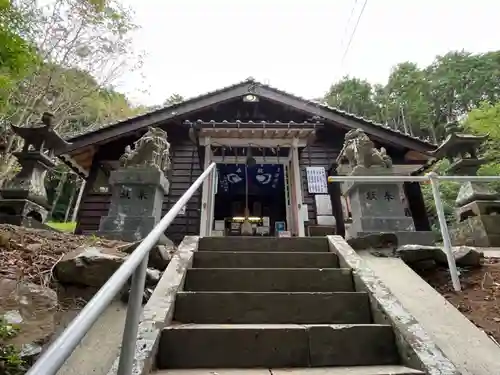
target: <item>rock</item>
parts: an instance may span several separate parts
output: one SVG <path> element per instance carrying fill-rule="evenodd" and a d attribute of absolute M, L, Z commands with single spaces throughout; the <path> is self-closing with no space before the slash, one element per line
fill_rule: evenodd
<path fill-rule="evenodd" d="M 109 278 L 120 266 L 124 261 L 126 254 L 120 252 L 115 249 L 89 246 L 84 245 L 65 255 L 55 266 L 55 277 L 62 283 L 76 284 L 96 287 L 100 287 L 105 284 Z"/>
<path fill-rule="evenodd" d="M 38 358 L 42 351 L 42 346 L 35 343 L 30 343 L 32 344 L 26 344 L 22 345 L 19 354 L 20 356 L 27 364 L 29 366 L 33 365 L 34 363 Z"/>
<path fill-rule="evenodd" d="M 26 246 L 26 250 L 33 252 L 36 252 L 41 250 L 42 248 L 42 244 L 38 243 L 34 243 Z"/>
<path fill-rule="evenodd" d="M 430 260 L 436 260 L 436 253 L 441 253 L 441 249 L 439 247 L 419 245 L 404 245 L 399 247 L 396 251 L 396 255 L 402 259 L 405 263 L 410 264 L 423 261 Z"/>
<path fill-rule="evenodd" d="M 163 244 L 154 246 L 151 251 L 148 262 L 148 267 L 154 268 L 164 272 L 173 255 L 176 249 L 174 244 L 169 240 L 163 239 Z M 142 241 L 138 241 L 133 243 L 124 245 L 119 247 L 118 250 L 125 253 L 130 254 L 138 247 L 141 242 Z"/>
<path fill-rule="evenodd" d="M 396 251 L 396 255 L 400 257 L 404 262 L 413 266 L 416 262 L 433 261 L 439 265 L 448 265 L 446 254 L 442 248 L 438 247 L 418 245 L 405 245 L 400 247 Z M 465 246 L 452 247 L 454 257 L 457 265 L 462 267 L 481 266 L 481 260 L 484 258 L 484 254 L 473 247 Z"/>
<path fill-rule="evenodd" d="M 398 241 L 396 234 L 392 233 L 380 233 L 376 234 L 372 234 L 364 236 L 353 238 L 348 239 L 347 242 L 354 250 L 383 249 L 386 248 L 392 248 L 397 247 Z"/>
<path fill-rule="evenodd" d="M 118 250 L 120 248 L 105 248 L 89 246 L 82 246 L 74 251 L 65 255 L 55 266 L 55 277 L 62 283 L 81 285 L 91 287 L 101 287 L 121 265 L 125 260 L 128 255 Z M 146 286 L 156 286 L 162 274 L 159 270 L 148 268 L 146 275 Z"/>
<path fill-rule="evenodd" d="M 154 290 L 151 288 L 145 288 L 143 294 L 142 303 L 145 304 L 147 303 L 152 295 Z M 121 297 L 122 302 L 127 303 L 130 295 L 130 288 L 127 288 L 122 292 Z"/>
<path fill-rule="evenodd" d="M 437 267 L 437 262 L 433 259 L 425 259 L 427 260 L 416 261 L 418 262 L 411 263 L 411 268 L 417 271 L 425 271 L 429 270 L 434 269 Z"/>
<path fill-rule="evenodd" d="M 473 247 L 467 246 L 457 246 L 452 248 L 453 254 L 457 266 L 466 267 L 477 267 L 481 266 L 481 262 L 484 257 L 484 253 L 480 251 Z M 435 259 L 437 263 L 447 265 L 447 260 L 446 253 L 441 248 L 440 251 L 437 255 Z"/>
<path fill-rule="evenodd" d="M 153 269 L 148 268 L 146 272 L 146 286 L 153 287 L 157 285 L 161 277 L 161 273 L 159 270 Z"/>
<path fill-rule="evenodd" d="M 44 342 L 54 333 L 55 327 L 55 316 L 58 310 L 58 300 L 56 292 L 48 288 L 27 282 L 19 282 L 9 279 L 0 279 L 0 315 L 13 324 L 19 327 L 19 333 L 11 339 L 10 343 L 20 347 L 24 345 L 31 345 Z"/>

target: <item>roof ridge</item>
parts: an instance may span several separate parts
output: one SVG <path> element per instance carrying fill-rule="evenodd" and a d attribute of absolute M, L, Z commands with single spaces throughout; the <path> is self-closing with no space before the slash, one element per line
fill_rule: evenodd
<path fill-rule="evenodd" d="M 361 121 L 373 126 L 388 130 L 427 144 L 431 146 L 438 146 L 429 140 L 409 134 L 372 120 L 343 110 L 312 99 L 307 99 L 298 95 L 261 82 L 250 76 L 243 80 L 230 85 L 225 86 L 218 89 L 209 91 L 189 98 L 180 102 L 161 106 L 150 111 L 145 112 L 138 115 L 129 117 L 112 122 L 107 123 L 97 127 L 91 126 L 82 132 L 74 133 L 69 136 L 64 137 L 65 140 L 75 138 L 91 132 L 114 126 L 126 121 L 143 116 L 147 116 L 154 113 L 176 108 L 186 103 L 201 99 L 208 96 L 220 93 L 224 91 L 230 90 L 246 84 L 252 84 L 253 87 L 257 86 L 289 96 L 296 99 L 333 112 L 341 116 L 347 117 L 357 121 Z"/>

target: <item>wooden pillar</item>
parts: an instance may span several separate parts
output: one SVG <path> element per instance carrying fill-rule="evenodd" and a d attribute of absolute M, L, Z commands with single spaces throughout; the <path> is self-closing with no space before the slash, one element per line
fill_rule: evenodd
<path fill-rule="evenodd" d="M 302 179 L 301 179 L 299 162 L 298 141 L 295 137 L 291 149 L 291 168 L 293 172 L 292 175 L 292 188 L 294 192 L 296 203 L 292 208 L 292 211 L 295 212 L 296 221 L 297 237 L 304 237 L 305 235 L 304 222 L 302 212 L 303 208 Z"/>
<path fill-rule="evenodd" d="M 211 195 L 212 187 L 212 179 L 213 173 L 202 183 L 202 199 L 201 203 L 200 226 L 200 230 L 199 234 L 201 238 L 202 237 L 209 236 L 211 231 L 209 225 L 211 225 L 212 220 L 209 216 L 212 211 L 211 207 L 212 199 Z M 211 161 L 211 146 L 210 137 L 207 137 L 205 144 L 204 160 L 204 164 L 203 171 L 210 165 Z"/>
<path fill-rule="evenodd" d="M 430 231 L 431 227 L 429 222 L 426 208 L 421 189 L 420 182 L 404 182 L 404 193 L 405 193 L 409 208 L 411 212 L 415 227 L 416 231 Z"/>
<path fill-rule="evenodd" d="M 343 211 L 341 197 L 342 196 L 341 189 L 341 183 L 337 182 L 332 183 L 328 183 L 328 192 L 330 196 L 332 207 L 332 213 L 335 218 L 336 222 L 336 234 L 345 237 L 345 219 L 343 215 Z M 334 163 L 328 172 L 328 176 L 337 176 L 337 165 Z"/>

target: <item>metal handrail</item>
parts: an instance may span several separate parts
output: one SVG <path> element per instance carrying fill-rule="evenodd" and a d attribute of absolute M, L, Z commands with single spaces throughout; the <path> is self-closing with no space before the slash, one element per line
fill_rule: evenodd
<path fill-rule="evenodd" d="M 142 305 L 142 298 L 144 289 L 149 252 L 158 241 L 164 232 L 200 186 L 215 168 L 216 163 L 212 163 L 197 179 L 132 253 L 128 258 L 88 303 L 57 339 L 52 343 L 25 375 L 55 375 L 83 338 L 116 296 L 131 276 L 133 276 L 121 348 L 118 372 L 119 375 L 130 375 L 132 371 L 137 334 Z"/>
<path fill-rule="evenodd" d="M 350 182 L 371 183 L 404 182 L 430 182 L 434 199 L 442 236 L 443 240 L 443 246 L 447 259 L 453 286 L 455 291 L 461 291 L 461 287 L 457 268 L 452 248 L 451 241 L 445 216 L 439 188 L 439 181 L 472 182 L 485 182 L 500 181 L 500 176 L 441 176 L 434 172 L 431 172 L 423 176 L 396 176 L 392 175 L 362 176 L 345 176 L 341 175 L 328 177 L 328 182 Z"/>

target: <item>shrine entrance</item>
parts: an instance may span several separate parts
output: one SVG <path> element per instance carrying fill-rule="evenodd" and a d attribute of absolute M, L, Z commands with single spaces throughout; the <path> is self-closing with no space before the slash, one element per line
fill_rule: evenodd
<path fill-rule="evenodd" d="M 200 224 L 200 236 L 215 236 L 238 235 L 238 226 L 240 235 L 305 236 L 304 213 L 308 207 L 303 203 L 298 151 L 299 139 L 221 139 L 206 137 L 199 141 L 205 146 L 205 169 L 213 162 L 217 163 L 217 172 L 204 181 L 202 193 L 202 208 Z M 243 221 L 248 230 L 241 232 Z"/>
<path fill-rule="evenodd" d="M 287 164 L 254 164 L 256 165 L 218 163 L 214 202 L 214 222 L 212 235 L 223 236 L 238 236 L 242 235 L 261 236 L 278 236 L 280 231 L 289 231 L 288 214 L 290 207 L 289 182 L 287 178 Z M 246 220 L 250 223 L 246 225 L 250 230 L 245 232 L 243 224 Z"/>

